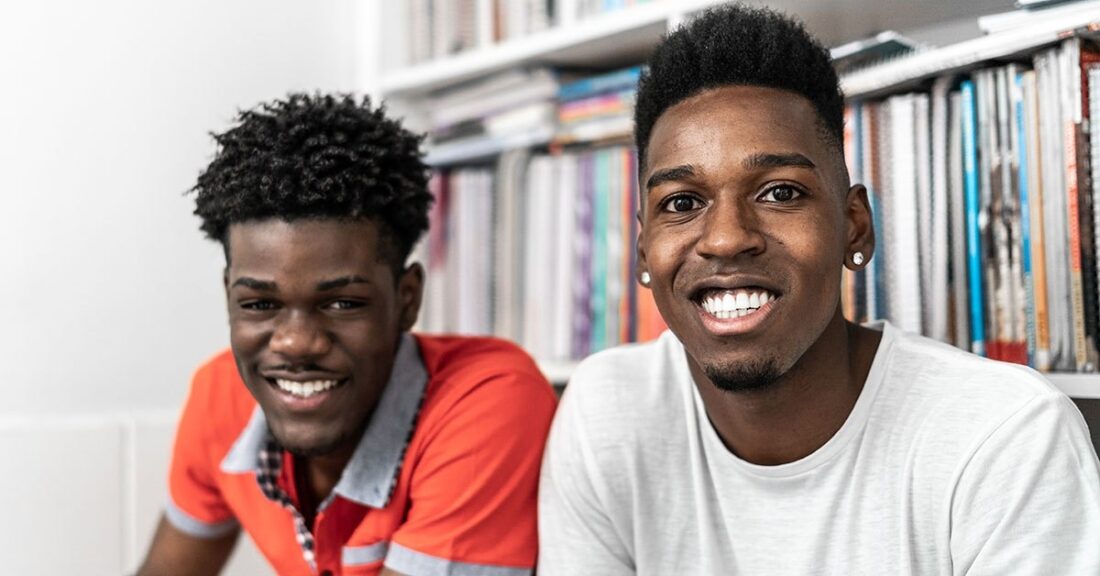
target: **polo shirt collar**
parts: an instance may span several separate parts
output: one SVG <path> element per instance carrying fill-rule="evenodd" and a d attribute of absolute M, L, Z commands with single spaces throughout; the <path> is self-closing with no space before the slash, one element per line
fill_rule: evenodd
<path fill-rule="evenodd" d="M 408 333 L 403 333 L 391 375 L 359 443 L 333 492 L 346 499 L 375 508 L 384 508 L 393 492 L 408 443 L 412 436 L 428 379 L 428 374 L 421 358 L 415 337 Z M 259 454 L 270 432 L 261 409 L 257 404 L 249 421 L 221 463 L 221 471 L 232 474 L 253 473 L 257 471 Z"/>

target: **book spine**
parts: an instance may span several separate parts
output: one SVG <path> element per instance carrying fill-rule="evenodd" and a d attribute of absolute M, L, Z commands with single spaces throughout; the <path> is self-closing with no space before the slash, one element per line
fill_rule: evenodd
<path fill-rule="evenodd" d="M 591 344 L 589 353 L 595 352 L 605 347 L 605 339 L 608 301 L 607 294 L 607 277 L 608 265 L 607 261 L 608 243 L 609 179 L 609 164 L 606 149 L 599 149 L 594 152 L 595 165 L 592 231 L 593 247 L 591 275 L 592 283 L 592 297 L 591 301 L 592 321 L 590 340 Z"/>
<path fill-rule="evenodd" d="M 637 66 L 606 74 L 575 81 L 561 86 L 558 92 L 558 98 L 562 103 L 607 92 L 636 88 L 642 70 L 641 66 Z"/>
<path fill-rule="evenodd" d="M 1037 343 L 1037 332 L 1035 290 L 1035 282 L 1032 263 L 1031 205 L 1029 198 L 1029 189 L 1030 181 L 1028 151 L 1025 136 L 1028 125 L 1025 118 L 1024 75 L 1019 73 L 1013 80 L 1014 86 L 1013 110 L 1017 133 L 1019 137 L 1016 151 L 1018 155 L 1019 206 L 1021 218 L 1021 270 L 1023 278 L 1027 364 L 1036 367 Z"/>
<path fill-rule="evenodd" d="M 1091 166 L 1090 127 L 1091 111 L 1088 100 L 1090 86 L 1088 72 L 1089 66 L 1100 63 L 1100 53 L 1083 39 L 1078 39 L 1079 53 L 1079 66 L 1075 73 L 1077 81 L 1076 105 L 1078 110 L 1075 129 L 1077 164 L 1077 177 L 1079 196 L 1079 221 L 1081 248 L 1082 287 L 1085 339 L 1085 356 L 1084 371 L 1096 371 L 1098 362 L 1097 344 L 1098 334 L 1098 299 L 1096 231 L 1093 216 L 1095 212 L 1094 189 Z"/>
<path fill-rule="evenodd" d="M 967 238 L 963 160 L 962 127 L 962 99 L 961 92 L 953 91 L 950 97 L 950 116 L 948 148 L 948 159 L 951 232 L 950 246 L 951 256 L 951 303 L 950 310 L 953 326 L 952 341 L 955 346 L 964 349 L 970 349 L 968 269 L 966 239 Z"/>
<path fill-rule="evenodd" d="M 1090 145 L 1091 191 L 1093 198 L 1093 219 L 1094 231 L 1100 230 L 1100 198 L 1096 198 L 1100 191 L 1100 137 L 1096 137 L 1100 132 L 1100 62 L 1089 63 L 1087 68 L 1088 80 L 1088 101 L 1090 134 L 1091 140 Z M 1100 260 L 1100 250 L 1097 250 L 1096 257 Z M 1100 291 L 1100 281 L 1097 281 L 1097 290 Z M 1100 270 L 1100 261 L 1096 261 L 1096 266 Z M 1095 295 L 1100 301 L 1100 294 Z"/>
<path fill-rule="evenodd" d="M 962 121 L 964 180 L 967 240 L 968 278 L 970 298 L 970 315 L 971 351 L 976 354 L 985 355 L 985 324 L 984 313 L 980 231 L 979 222 L 979 196 L 976 113 L 976 98 L 973 80 L 965 80 L 962 84 Z"/>
<path fill-rule="evenodd" d="M 1036 72 L 1025 72 L 1023 85 L 1024 107 L 1026 126 L 1024 132 L 1025 136 L 1026 158 L 1028 168 L 1027 181 L 1027 193 L 1030 211 L 1029 220 L 1031 231 L 1031 274 L 1034 308 L 1035 346 L 1032 366 L 1039 370 L 1046 371 L 1051 369 L 1049 317 L 1046 258 L 1042 167 L 1040 150 L 1041 138 L 1038 104 L 1038 90 Z"/>
<path fill-rule="evenodd" d="M 1079 45 L 1074 37 L 1063 44 L 1064 63 L 1067 83 L 1068 93 L 1063 93 L 1064 103 L 1062 129 L 1064 156 L 1064 171 L 1069 243 L 1069 260 L 1072 328 L 1075 367 L 1077 371 L 1084 371 L 1088 366 L 1088 355 L 1086 347 L 1082 257 L 1082 240 L 1080 222 L 1080 204 L 1078 174 L 1078 154 L 1077 149 L 1080 112 L 1080 95 Z"/>

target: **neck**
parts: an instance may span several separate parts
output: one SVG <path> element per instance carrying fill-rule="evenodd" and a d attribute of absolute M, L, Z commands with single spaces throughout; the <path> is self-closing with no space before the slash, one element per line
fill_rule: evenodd
<path fill-rule="evenodd" d="M 743 460 L 760 465 L 777 465 L 792 462 L 808 456 L 825 444 L 844 424 L 860 395 L 878 344 L 881 333 L 846 322 L 839 308 L 819 338 L 787 372 L 769 386 L 754 391 L 728 392 L 715 387 L 689 355 L 689 365 L 711 423 L 727 448 Z"/>
<path fill-rule="evenodd" d="M 312 526 L 313 520 L 320 505 L 333 491 L 357 446 L 353 444 L 326 455 L 309 457 L 295 456 L 295 480 L 299 497 L 299 508 L 306 520 L 308 526 Z"/>

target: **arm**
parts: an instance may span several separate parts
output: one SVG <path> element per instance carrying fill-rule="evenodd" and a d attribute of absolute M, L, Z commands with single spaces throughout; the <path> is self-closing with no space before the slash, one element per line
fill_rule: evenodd
<path fill-rule="evenodd" d="M 488 377 L 446 409 L 446 418 L 436 420 L 426 432 L 426 441 L 416 448 L 415 468 L 408 471 L 412 479 L 409 490 L 410 507 L 404 522 L 394 534 L 384 563 L 388 574 L 404 574 L 481 573 L 511 576 L 530 575 L 537 551 L 537 526 L 536 515 L 538 472 L 545 439 L 556 403 L 550 388 L 541 375 L 519 372 Z"/>
<path fill-rule="evenodd" d="M 587 441 L 582 414 L 583 404 L 578 396 L 584 392 L 576 383 L 577 375 L 566 392 L 553 424 L 543 464 L 539 493 L 539 538 L 540 550 L 538 570 L 540 576 L 570 576 L 576 574 L 596 574 L 614 576 L 632 576 L 635 572 L 631 556 L 607 512 L 604 495 L 607 484 L 602 481 L 591 447 Z"/>
<path fill-rule="evenodd" d="M 1035 398 L 997 428 L 975 452 L 959 477 L 951 512 L 951 553 L 954 573 L 958 575 L 1011 574 L 1100 574 L 1100 466 L 1082 417 L 1070 400 L 1064 396 L 1051 394 Z"/>
<path fill-rule="evenodd" d="M 147 556 L 136 576 L 212 576 L 218 574 L 224 566 L 237 540 L 239 530 L 234 530 L 224 535 L 213 538 L 200 538 L 186 534 L 173 526 L 166 518 L 162 517 L 159 523 Z"/>

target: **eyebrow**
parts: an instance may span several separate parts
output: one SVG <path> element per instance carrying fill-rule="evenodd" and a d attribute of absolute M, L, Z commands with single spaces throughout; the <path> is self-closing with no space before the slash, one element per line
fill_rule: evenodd
<path fill-rule="evenodd" d="M 646 189 L 648 190 L 667 182 L 678 181 L 692 177 L 696 175 L 694 167 L 690 165 L 682 165 L 674 167 L 661 169 L 654 172 L 646 181 Z"/>
<path fill-rule="evenodd" d="M 758 153 L 743 159 L 742 166 L 747 170 L 788 167 L 801 167 L 811 169 L 817 169 L 816 164 L 807 157 L 798 153 L 783 154 L 779 153 Z M 678 166 L 657 170 L 646 180 L 646 190 L 651 189 L 664 183 L 678 181 L 696 176 L 696 170 L 692 165 L 687 164 Z"/>
<path fill-rule="evenodd" d="M 277 290 L 277 284 L 272 281 L 264 281 L 249 277 L 241 277 L 233 282 L 232 287 L 243 286 L 254 290 L 272 292 Z"/>
<path fill-rule="evenodd" d="M 816 169 L 817 166 L 808 158 L 802 154 L 794 153 L 785 154 L 765 153 L 759 153 L 747 157 L 743 162 L 743 167 L 748 170 L 766 168 L 795 167 L 802 167 L 812 169 Z"/>
<path fill-rule="evenodd" d="M 345 287 L 354 284 L 370 284 L 369 280 L 363 277 L 356 275 L 352 275 L 323 281 L 318 283 L 316 289 L 319 291 L 329 291 Z"/>
<path fill-rule="evenodd" d="M 350 275 L 319 282 L 316 286 L 316 290 L 321 292 L 334 290 L 358 283 L 366 284 L 370 284 L 369 280 L 363 277 L 356 275 Z M 241 277 L 233 282 L 232 286 L 242 286 L 259 291 L 272 292 L 277 291 L 278 287 L 276 283 L 272 281 L 259 280 L 251 277 Z"/>

